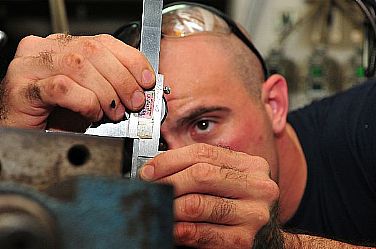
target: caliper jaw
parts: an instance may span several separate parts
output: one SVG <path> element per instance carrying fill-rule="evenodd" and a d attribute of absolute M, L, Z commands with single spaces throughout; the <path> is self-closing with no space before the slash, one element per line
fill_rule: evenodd
<path fill-rule="evenodd" d="M 142 165 L 150 159 L 159 154 L 160 132 L 160 128 L 163 117 L 167 114 L 167 109 L 163 97 L 164 80 L 163 75 L 157 73 L 159 70 L 159 59 L 161 32 L 162 16 L 163 0 L 143 0 L 143 7 L 140 51 L 146 56 L 153 68 L 156 75 L 156 84 L 154 89 L 150 91 L 145 91 L 145 95 L 146 99 L 144 108 L 138 113 L 131 113 L 129 119 L 116 124 L 103 124 L 96 128 L 90 128 L 85 132 L 88 134 L 102 136 L 108 136 L 129 138 L 133 139 L 132 163 L 131 168 L 131 178 L 136 178 L 138 170 Z"/>
<path fill-rule="evenodd" d="M 133 144 L 131 166 L 131 170 L 130 174 L 131 178 L 136 178 L 137 176 L 138 169 L 149 160 L 160 153 L 159 149 L 160 139 L 160 132 L 161 122 L 164 116 L 167 112 L 166 111 L 165 103 L 163 99 L 163 75 L 157 73 L 156 78 L 156 84 L 154 89 L 150 91 L 145 91 L 146 102 L 143 110 L 138 113 L 131 113 L 128 120 L 122 121 L 118 123 L 108 123 L 102 124 L 95 128 L 90 128 L 84 133 L 89 135 L 104 136 L 125 138 L 129 138 L 133 140 Z"/>
<path fill-rule="evenodd" d="M 163 75 L 157 73 L 156 78 L 156 84 L 154 90 L 145 92 L 146 102 L 144 109 L 138 113 L 132 113 L 129 120 L 129 137 L 134 138 L 132 157 L 131 178 L 135 178 L 137 175 L 138 169 L 150 159 L 159 154 L 160 134 L 161 121 L 166 112 L 165 103 L 163 100 Z"/>

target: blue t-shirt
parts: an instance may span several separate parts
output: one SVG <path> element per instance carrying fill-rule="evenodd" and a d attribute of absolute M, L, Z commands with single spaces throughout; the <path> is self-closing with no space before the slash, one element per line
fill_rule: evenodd
<path fill-rule="evenodd" d="M 347 91 L 314 103 L 306 107 L 290 113 L 288 117 L 288 121 L 296 132 L 302 146 L 308 165 L 308 178 L 306 188 L 301 202 L 295 215 L 285 224 L 285 228 L 301 231 L 311 234 L 357 244 L 376 244 L 376 79 L 364 83 Z"/>

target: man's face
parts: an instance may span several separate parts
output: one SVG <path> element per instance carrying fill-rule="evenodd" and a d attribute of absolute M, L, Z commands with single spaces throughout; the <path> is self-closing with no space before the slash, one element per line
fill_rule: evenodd
<path fill-rule="evenodd" d="M 195 143 L 204 143 L 221 146 L 253 155 L 261 156 L 268 160 L 273 172 L 277 164 L 277 159 L 273 133 L 270 120 L 262 103 L 254 100 L 238 75 L 234 62 L 219 42 L 223 37 L 211 35 L 199 35 L 185 38 L 171 39 L 162 39 L 160 72 L 165 76 L 165 85 L 171 86 L 171 94 L 165 96 L 168 104 L 168 116 L 161 128 L 162 134 L 171 149 L 177 148 Z"/>

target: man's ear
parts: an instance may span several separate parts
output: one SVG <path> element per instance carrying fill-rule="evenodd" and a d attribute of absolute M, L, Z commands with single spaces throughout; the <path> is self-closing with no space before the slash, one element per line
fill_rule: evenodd
<path fill-rule="evenodd" d="M 265 107 L 268 115 L 271 121 L 273 130 L 276 135 L 280 134 L 284 129 L 286 125 L 286 122 L 288 110 L 288 96 L 287 83 L 284 77 L 278 74 L 274 74 L 267 79 L 263 84 L 262 89 L 262 100 Z"/>

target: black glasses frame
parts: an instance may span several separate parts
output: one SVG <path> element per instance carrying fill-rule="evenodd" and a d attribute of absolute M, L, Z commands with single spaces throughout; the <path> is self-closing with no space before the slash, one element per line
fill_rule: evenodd
<path fill-rule="evenodd" d="M 167 4 L 164 8 L 170 7 L 176 5 L 182 4 L 201 7 L 217 15 L 223 19 L 227 24 L 230 28 L 232 33 L 238 37 L 253 53 L 258 59 L 261 64 L 265 80 L 267 79 L 269 74 L 266 64 L 263 58 L 260 53 L 253 44 L 247 37 L 240 29 L 236 23 L 229 17 L 225 14 L 217 9 L 213 7 L 198 3 L 180 1 L 175 3 Z M 114 36 L 129 45 L 133 47 L 138 48 L 140 44 L 141 35 L 141 24 L 140 20 L 135 22 L 132 22 L 122 26 L 114 32 Z"/>

